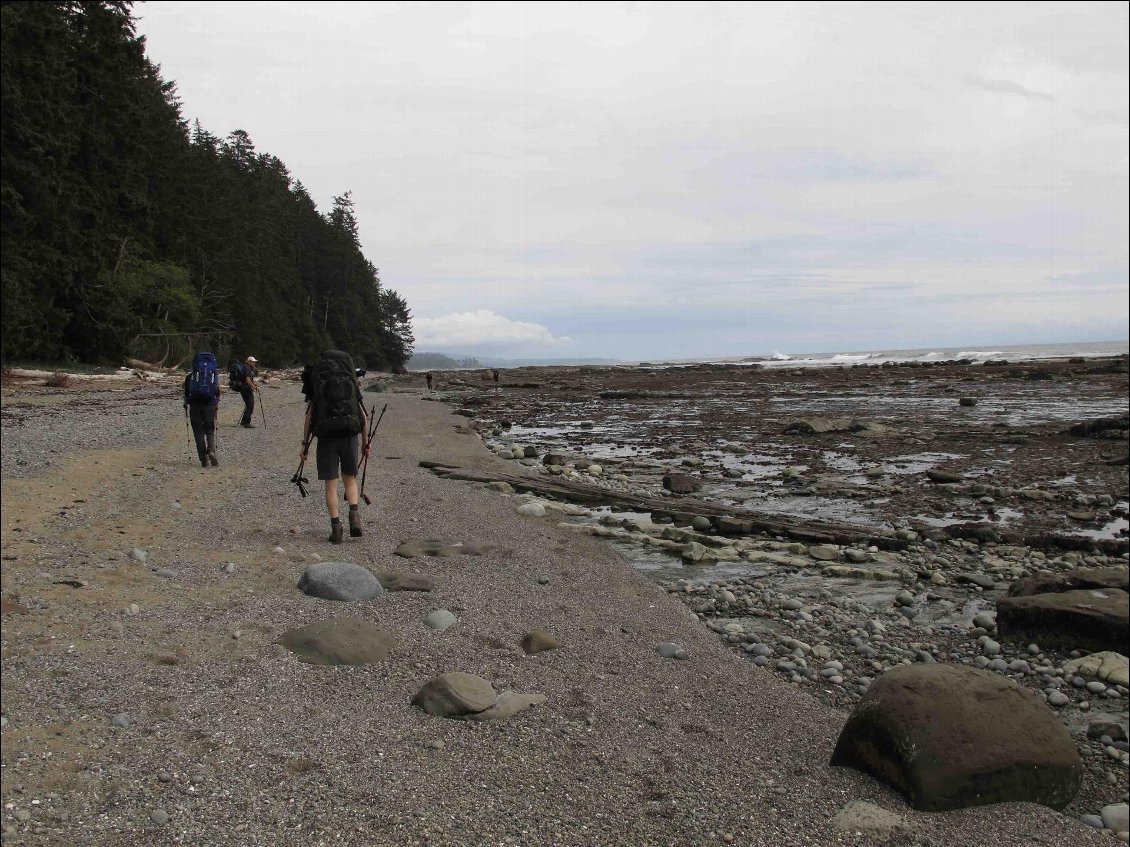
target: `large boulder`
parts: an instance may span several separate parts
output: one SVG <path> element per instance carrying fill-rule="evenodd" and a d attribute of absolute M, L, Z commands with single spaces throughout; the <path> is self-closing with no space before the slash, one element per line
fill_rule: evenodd
<path fill-rule="evenodd" d="M 1108 568 L 1098 568 L 1080 569 L 1061 574 L 1042 574 L 1017 580 L 1010 585 L 1007 596 L 1029 596 L 1037 594 L 1061 592 L 1074 590 L 1115 588 L 1130 592 L 1130 569 L 1123 567 L 1112 567 Z"/>
<path fill-rule="evenodd" d="M 379 628 L 370 622 L 351 617 L 344 617 L 312 624 L 286 632 L 277 641 L 306 663 L 324 665 L 361 665 L 384 661 L 395 646 L 395 639 L 392 634 Z"/>
<path fill-rule="evenodd" d="M 853 767 L 869 773 L 903 793 L 917 810 L 942 811 L 1000 802 L 1033 802 L 1061 810 L 1077 793 L 1084 768 L 1070 734 L 1035 694 L 1000 674 L 946 663 L 900 666 L 879 677 L 868 689 L 840 734 L 831 764 Z"/>
<path fill-rule="evenodd" d="M 366 568 L 352 563 L 342 562 L 321 562 L 312 565 L 307 568 L 298 582 L 298 588 L 308 595 L 330 600 L 343 601 L 358 601 L 365 600 L 384 593 L 384 589 L 375 575 Z"/>
<path fill-rule="evenodd" d="M 430 714 L 442 717 L 455 718 L 471 713 L 484 711 L 495 704 L 497 697 L 497 692 L 487 680 L 477 676 L 461 672 L 449 672 L 436 677 L 424 685 L 412 699 L 412 703 Z"/>
<path fill-rule="evenodd" d="M 1123 651 L 1130 636 L 1130 595 L 1120 589 L 1090 589 L 1001 598 L 997 603 L 997 624 L 1001 637 L 1068 650 L 1079 649 L 1090 651 Z"/>

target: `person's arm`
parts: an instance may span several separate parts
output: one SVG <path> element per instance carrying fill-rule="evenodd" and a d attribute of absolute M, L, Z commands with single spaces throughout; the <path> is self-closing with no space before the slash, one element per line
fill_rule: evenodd
<path fill-rule="evenodd" d="M 251 390 L 258 392 L 259 389 L 255 382 L 254 378 L 258 373 L 252 368 L 248 367 L 245 378 L 246 384 Z"/>

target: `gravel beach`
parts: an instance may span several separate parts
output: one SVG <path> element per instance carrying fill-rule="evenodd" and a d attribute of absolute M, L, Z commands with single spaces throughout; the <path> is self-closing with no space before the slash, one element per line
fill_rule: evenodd
<path fill-rule="evenodd" d="M 822 845 L 1111 845 L 1111 837 L 1070 816 L 1031 804 L 1003 804 L 941 814 L 916 813 L 901 797 L 860 772 L 827 764 L 850 708 L 829 703 L 735 653 L 675 595 L 631 567 L 609 544 L 558 525 L 560 518 L 519 515 L 516 499 L 475 484 L 442 479 L 417 464 L 422 460 L 505 474 L 515 466 L 489 451 L 464 418 L 409 384 L 369 398 L 387 406 L 368 478 L 364 537 L 332 547 L 318 482 L 303 500 L 289 481 L 297 462 L 303 407 L 295 382 L 269 382 L 263 390 L 268 424 L 249 431 L 236 426 L 239 402 L 225 397 L 219 439 L 220 468 L 202 469 L 186 452 L 177 383 L 108 392 L 83 386 L 52 394 L 5 389 L 3 425 L 3 838 L 5 844 L 191 845 Z M 291 629 L 345 615 L 373 623 L 392 636 L 388 658 L 366 666 L 303 664 L 277 640 Z M 545 702 L 498 721 L 449 720 L 427 714 L 410 701 L 427 681 L 454 670 L 482 676 L 498 691 L 545 695 Z M 360 602 L 342 603 L 306 596 L 295 587 L 306 568 L 319 561 L 347 561 L 383 573 L 416 574 L 434 581 L 433 591 L 391 591 Z M 837 815 L 856 800 L 872 803 L 896 816 L 884 829 L 845 824 Z M 445 555 L 407 558 L 393 552 L 408 539 L 446 540 Z M 534 628 L 546 631 L 561 646 L 529 656 L 519 645 Z M 442 631 L 424 623 L 441 608 L 457 620 Z M 674 644 L 682 659 L 661 656 L 660 644 Z"/>

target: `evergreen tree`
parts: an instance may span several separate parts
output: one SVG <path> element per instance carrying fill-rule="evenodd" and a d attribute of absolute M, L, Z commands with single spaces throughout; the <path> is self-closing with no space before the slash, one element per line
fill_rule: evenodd
<path fill-rule="evenodd" d="M 267 364 L 284 365 L 310 359 L 328 346 L 350 350 L 367 368 L 401 367 L 411 352 L 410 312 L 400 296 L 382 288 L 376 269 L 362 254 L 353 202 L 348 192 L 336 198 L 329 214 L 320 215 L 308 193 L 277 157 L 257 151 L 248 132 L 237 129 L 221 140 L 196 123 L 189 131 L 173 84 L 146 57 L 127 2 L 0 2 L 2 118 L 2 258 L 3 356 L 114 362 L 131 352 L 181 360 L 199 345 L 238 355 L 253 352 Z"/>

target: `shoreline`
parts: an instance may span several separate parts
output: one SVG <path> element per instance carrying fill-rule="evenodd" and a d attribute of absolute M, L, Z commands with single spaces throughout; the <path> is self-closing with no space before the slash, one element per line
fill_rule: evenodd
<path fill-rule="evenodd" d="M 12 497 L 25 532 L 5 522 L 3 593 L 28 611 L 4 615 L 4 804 L 14 843 L 68 843 L 115 844 L 330 844 L 346 838 L 353 844 L 714 844 L 867 844 L 873 839 L 831 829 L 830 819 L 852 799 L 874 802 L 910 822 L 921 845 L 969 842 L 1106 844 L 1103 834 L 1045 808 L 1010 803 L 940 815 L 918 814 L 884 786 L 856 772 L 826 765 L 847 714 L 733 655 L 675 599 L 605 546 L 545 520 L 515 515 L 514 500 L 472 485 L 442 480 L 416 464 L 424 458 L 498 473 L 512 466 L 488 452 L 464 419 L 409 392 L 391 391 L 368 482 L 378 507 L 366 511 L 366 538 L 336 549 L 325 543 L 324 513 L 315 491 L 303 501 L 288 483 L 296 458 L 302 410 L 296 386 L 286 383 L 269 393 L 270 430 L 240 431 L 232 425 L 238 403 L 224 406 L 217 472 L 189 469 L 178 444 L 180 406 L 141 408 L 157 444 L 72 457 L 24 493 L 4 475 L 5 513 Z M 274 642 L 287 629 L 343 613 L 371 619 L 395 634 L 397 645 L 387 662 L 354 668 L 305 666 Z M 501 690 L 546 694 L 547 701 L 503 722 L 479 724 L 431 718 L 408 704 L 413 692 L 435 674 L 455 670 L 481 674 Z M 304 597 L 293 586 L 314 555 L 434 578 L 433 593 L 397 592 L 352 605 Z M 400 559 L 392 551 L 413 536 L 495 545 L 485 554 Z M 562 648 L 529 658 L 517 645 L 523 634 L 536 626 L 555 634 Z M 441 634 L 420 623 L 435 607 L 451 610 L 460 622 Z M 78 494 L 66 489 L 92 461 L 107 462 Z M 682 643 L 689 660 L 662 659 L 655 650 L 658 642 Z M 128 711 L 129 727 L 113 728 L 110 717 Z M 129 556 L 136 545 L 147 551 L 144 564 Z M 154 809 L 166 811 L 168 823 L 153 822 Z"/>

